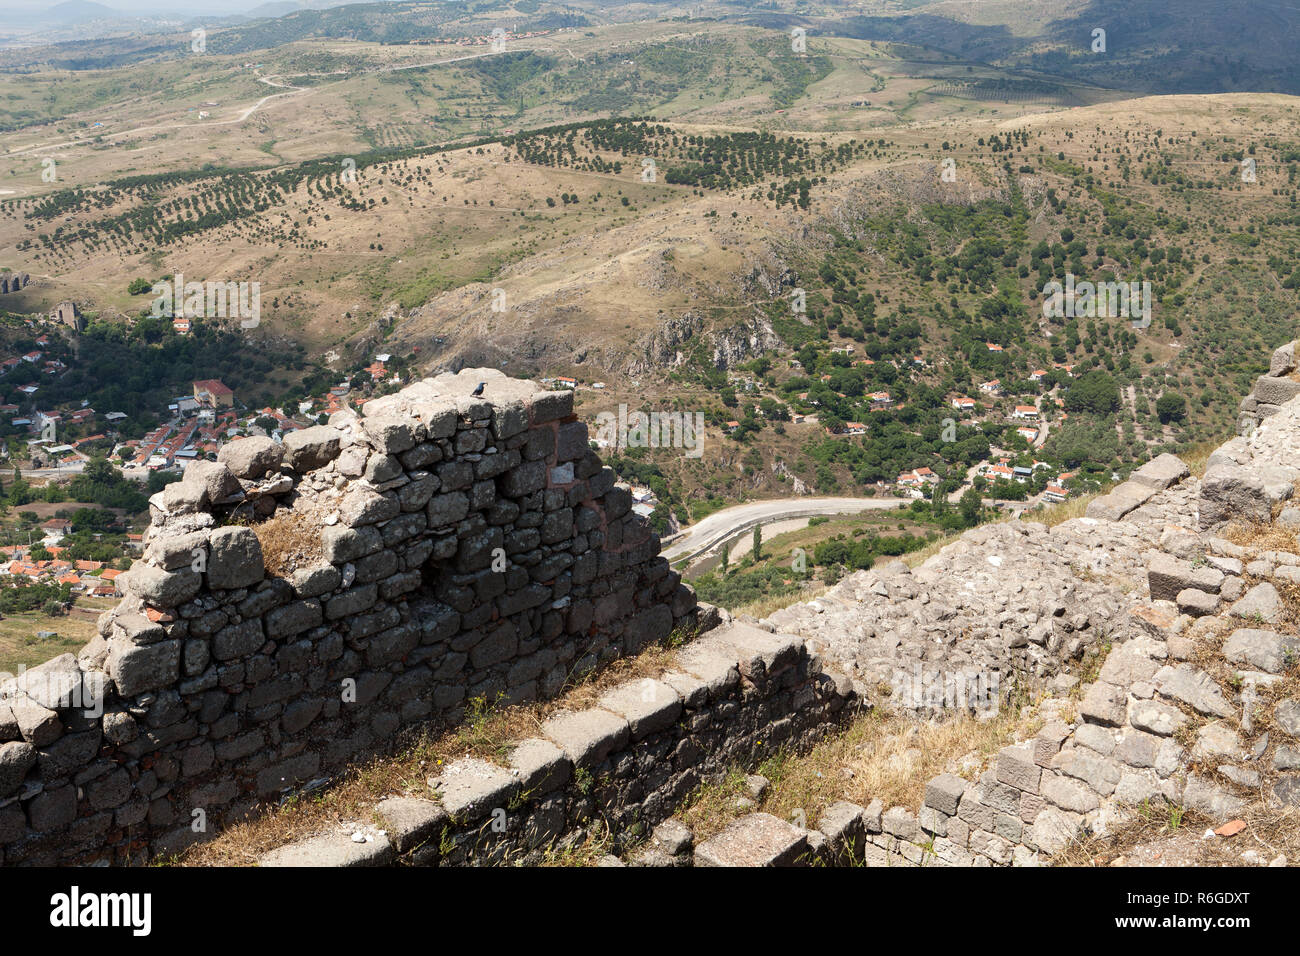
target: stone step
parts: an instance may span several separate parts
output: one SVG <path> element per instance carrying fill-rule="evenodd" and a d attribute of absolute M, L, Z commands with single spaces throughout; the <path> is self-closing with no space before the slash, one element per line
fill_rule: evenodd
<path fill-rule="evenodd" d="M 355 867 L 384 866 L 393 862 L 397 854 L 387 835 L 371 827 L 357 830 L 368 838 L 363 842 L 354 840 L 352 834 L 340 831 L 314 835 L 267 852 L 259 858 L 258 865 L 262 867 Z"/>
<path fill-rule="evenodd" d="M 789 867 L 810 865 L 808 832 L 767 813 L 759 812 L 743 816 L 698 846 L 695 852 L 695 865 L 706 867 Z"/>

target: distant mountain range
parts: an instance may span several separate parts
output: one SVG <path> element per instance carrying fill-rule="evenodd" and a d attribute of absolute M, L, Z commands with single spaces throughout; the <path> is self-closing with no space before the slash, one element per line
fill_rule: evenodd
<path fill-rule="evenodd" d="M 123 14 L 105 5 L 87 0 L 65 0 L 49 10 L 45 17 L 48 22 L 71 25 L 87 23 L 96 20 L 122 18 Z"/>
<path fill-rule="evenodd" d="M 772 29 L 807 28 L 810 35 L 835 35 L 938 49 L 973 62 L 1111 88 L 1150 93 L 1259 91 L 1300 94 L 1300 73 L 1294 65 L 1295 40 L 1300 34 L 1300 7 L 1283 0 L 1020 0 L 957 5 L 945 0 L 897 0 L 874 5 L 870 14 L 847 4 L 819 7 L 816 15 L 788 12 L 772 2 L 733 3 L 726 19 Z M 220 47 L 228 53 L 250 53 L 305 39 L 347 39 L 383 43 L 425 42 L 453 24 L 481 26 L 487 14 L 509 10 L 519 13 L 526 29 L 549 29 L 647 17 L 643 2 L 513 0 L 429 3 L 410 0 L 352 3 L 341 0 L 243 0 L 249 7 L 198 0 L 181 8 L 175 0 L 116 0 L 124 10 L 89 0 L 67 0 L 46 11 L 0 20 L 0 44 L 13 48 L 44 44 L 52 46 L 46 65 L 77 69 L 117 66 L 158 55 L 150 36 L 201 26 L 222 32 Z M 95 50 L 86 41 L 114 38 L 114 43 Z M 130 36 L 136 42 L 124 45 L 116 39 Z"/>
<path fill-rule="evenodd" d="M 14 3 L 0 3 L 0 38 L 11 41 L 24 40 L 26 46 L 36 42 L 41 44 L 173 31 L 193 21 L 231 25 L 273 19 L 304 11 L 320 11 L 347 4 L 351 0 L 273 0 L 261 3 L 245 0 L 246 8 L 240 9 L 242 4 L 202 0 L 182 6 L 162 0 L 125 0 L 121 8 L 89 0 L 67 0 L 47 9 L 29 2 L 18 1 Z"/>

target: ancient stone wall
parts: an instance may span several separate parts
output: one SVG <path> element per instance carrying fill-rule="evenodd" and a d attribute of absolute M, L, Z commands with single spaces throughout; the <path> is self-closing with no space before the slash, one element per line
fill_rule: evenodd
<path fill-rule="evenodd" d="M 1242 399 L 1239 410 L 1239 434 L 1246 436 L 1255 430 L 1262 421 L 1277 413 L 1281 406 L 1300 394 L 1300 381 L 1297 381 L 1296 343 L 1292 342 L 1275 350 L 1271 358 L 1269 371 L 1258 378 L 1250 394 Z"/>
<path fill-rule="evenodd" d="M 219 462 L 197 462 L 152 499 L 145 554 L 123 578 L 126 598 L 100 619 L 99 636 L 77 656 L 65 655 L 0 686 L 0 861 L 5 863 L 140 862 L 179 850 L 257 807 L 329 775 L 358 755 L 385 748 L 403 726 L 434 720 L 456 722 L 471 697 L 493 704 L 554 697 L 571 677 L 695 626 L 695 597 L 659 554 L 659 539 L 631 509 L 630 493 L 588 448 L 587 428 L 573 416 L 571 391 L 548 391 L 492 370 L 468 370 L 419 383 L 331 418 L 330 423 L 289 434 L 281 445 L 266 438 L 246 438 L 223 447 Z"/>
<path fill-rule="evenodd" d="M 1195 813 L 1196 824 L 1230 836 L 1246 824 L 1232 818 L 1300 806 L 1300 704 L 1293 681 L 1300 643 L 1295 627 L 1300 545 L 1286 547 L 1300 524 L 1300 507 L 1292 503 L 1300 471 L 1293 463 L 1300 440 L 1300 390 L 1293 381 L 1295 342 L 1274 353 L 1268 387 L 1257 387 L 1254 425 L 1213 452 L 1200 481 L 1175 457 L 1163 454 L 1088 508 L 1087 517 L 1011 535 L 989 548 L 990 529 L 975 529 L 962 537 L 986 545 L 985 559 L 1018 568 L 1017 588 L 1046 553 L 1056 551 L 1087 578 L 1104 577 L 1119 586 L 1105 653 L 1095 677 L 1083 684 L 1061 666 L 1047 696 L 1034 705 L 1042 727 L 980 765 L 956 766 L 927 783 L 918 814 L 901 807 L 839 803 L 825 811 L 816 831 L 803 831 L 759 813 L 743 819 L 695 851 L 695 860 L 752 861 L 761 836 L 764 864 L 814 858 L 871 865 L 1037 865 L 1059 858 L 1089 839 L 1103 841 L 1142 814 Z M 824 617 L 781 612 L 772 618 L 834 648 Z M 1240 862 L 1281 866 L 1288 860 L 1261 840 L 1245 844 L 1233 854 Z M 873 570 L 842 586 L 899 600 L 907 593 L 892 578 L 888 592 L 870 590 L 882 580 Z M 914 573 L 956 572 L 963 549 L 952 544 Z M 1005 647 L 1034 641 L 1034 622 L 1007 619 L 1013 630 Z M 1003 666 L 996 643 L 984 648 L 987 666 Z M 854 634 L 853 619 L 829 622 L 836 634 Z M 1076 592 L 1063 607 L 1079 606 Z M 940 610 L 950 629 L 954 615 Z M 1032 539 L 1054 539 L 1047 548 Z"/>
<path fill-rule="evenodd" d="M 609 836 L 609 847 L 617 851 L 644 840 L 653 828 L 674 813 L 701 784 L 739 765 L 790 749 L 804 750 L 851 713 L 860 699 L 850 680 L 840 672 L 825 671 L 801 639 L 731 622 L 678 649 L 665 673 L 614 686 L 587 709 L 565 709 L 541 724 L 538 737 L 512 742 L 504 759 L 460 758 L 429 779 L 425 796 L 388 797 L 373 808 L 383 828 L 336 828 L 278 848 L 261 857 L 260 865 L 383 865 L 397 860 L 414 865 L 529 864 L 582 843 L 593 829 Z"/>
<path fill-rule="evenodd" d="M 29 275 L 21 272 L 15 273 L 0 273 L 0 293 L 8 293 L 21 291 L 29 282 Z"/>

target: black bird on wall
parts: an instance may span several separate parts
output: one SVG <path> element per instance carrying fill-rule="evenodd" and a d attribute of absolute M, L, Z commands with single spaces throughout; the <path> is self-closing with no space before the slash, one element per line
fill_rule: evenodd
<path fill-rule="evenodd" d="M 485 386 L 486 382 L 480 382 L 471 394 L 475 397 L 482 396 Z"/>

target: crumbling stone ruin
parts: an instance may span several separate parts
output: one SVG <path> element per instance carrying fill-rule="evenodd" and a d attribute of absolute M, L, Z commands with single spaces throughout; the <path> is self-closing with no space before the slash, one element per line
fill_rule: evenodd
<path fill-rule="evenodd" d="M 365 417 L 342 411 L 330 423 L 289 434 L 282 445 L 258 437 L 223 447 L 219 462 L 196 462 L 152 499 L 146 554 L 125 575 L 125 600 L 100 620 L 100 635 L 77 656 L 63 655 L 0 687 L 0 852 L 5 863 L 136 862 L 175 852 L 202 835 L 191 825 L 198 810 L 210 821 L 208 832 L 383 745 L 400 727 L 433 719 L 456 721 L 471 697 L 512 702 L 554 696 L 569 677 L 696 626 L 695 598 L 659 554 L 659 538 L 631 510 L 631 494 L 589 449 L 586 427 L 572 415 L 572 392 L 546 390 L 485 369 L 426 380 L 367 404 Z M 267 575 L 261 534 L 290 560 L 278 575 Z"/>
<path fill-rule="evenodd" d="M 1294 342 L 1276 349 L 1271 359 L 1269 371 L 1258 378 L 1250 394 L 1242 400 L 1239 411 L 1239 434 L 1246 437 L 1265 419 L 1277 413 L 1283 404 L 1300 395 L 1300 383 L 1295 377 L 1297 366 Z"/>
<path fill-rule="evenodd" d="M 260 866 L 382 865 L 398 861 L 411 865 L 526 864 L 540 861 L 548 847 L 580 844 L 593 823 L 612 831 L 616 847 L 632 848 L 650 827 L 673 829 L 672 813 L 705 781 L 719 776 L 758 753 L 773 753 L 784 747 L 804 750 L 853 711 L 859 696 L 843 673 L 826 672 L 800 639 L 736 623 L 713 610 L 712 630 L 676 653 L 671 668 L 659 677 L 628 681 L 602 695 L 594 707 L 559 712 L 541 725 L 539 736 L 514 741 L 503 764 L 468 756 L 455 760 L 429 779 L 426 796 L 393 796 L 377 802 L 372 811 L 385 826 L 324 832 L 270 851 L 260 858 Z"/>
<path fill-rule="evenodd" d="M 29 274 L 20 272 L 16 273 L 5 272 L 7 273 L 0 273 L 0 293 L 5 294 L 20 291 L 29 283 Z"/>
<path fill-rule="evenodd" d="M 898 563 L 848 577 L 820 599 L 773 614 L 769 624 L 808 638 L 855 677 L 876 679 L 892 668 L 993 668 L 1037 693 L 1041 730 L 1002 751 L 985 768 L 944 773 L 927 784 L 918 814 L 900 807 L 832 805 L 811 831 L 759 813 L 743 818 L 693 852 L 696 864 L 779 865 L 818 859 L 874 865 L 1038 865 L 1088 837 L 1113 833 L 1146 807 L 1173 805 L 1224 823 L 1255 808 L 1300 807 L 1300 703 L 1286 677 L 1300 654 L 1297 621 L 1300 545 L 1278 549 L 1300 525 L 1300 506 L 1291 503 L 1300 469 L 1291 464 L 1300 439 L 1300 392 L 1290 391 L 1244 435 L 1215 450 L 1200 481 L 1174 456 L 1162 455 L 1088 508 L 1087 516 L 1053 526 L 1018 521 L 973 529 L 914 570 Z M 1269 377 L 1292 387 L 1295 342 L 1276 351 Z M 1098 646 L 1106 650 L 1095 679 L 1082 684 L 1073 665 Z M 1286 856 L 1246 852 L 1261 865 L 1286 865 Z"/>
<path fill-rule="evenodd" d="M 377 799 L 371 820 L 286 843 L 262 856 L 261 865 L 451 865 L 538 861 L 548 847 L 572 845 L 597 818 L 615 836 L 605 866 L 1042 865 L 1121 828 L 1152 806 L 1182 808 L 1221 823 L 1260 808 L 1300 807 L 1300 702 L 1291 679 L 1300 649 L 1300 509 L 1295 494 L 1300 395 L 1280 402 L 1248 432 L 1214 451 L 1199 479 L 1174 455 L 1159 455 L 1075 518 L 1051 526 L 1019 519 L 972 529 L 914 568 L 896 561 L 848 576 L 820 597 L 754 622 L 699 603 L 658 554 L 658 541 L 629 510 L 629 494 L 591 454 L 567 392 L 545 392 L 488 370 L 431 379 L 276 443 L 240 440 L 156 496 L 146 556 L 128 573 L 128 598 L 102 620 L 101 638 L 0 688 L 0 842 L 6 863 L 141 861 L 195 841 L 187 814 L 203 808 L 220 824 L 319 780 L 412 722 L 459 719 L 469 697 L 544 700 L 564 692 L 565 675 L 634 654 L 676 632 L 667 663 L 652 676 L 615 685 L 584 705 L 560 708 L 496 759 L 467 756 L 433 768 L 422 791 Z M 805 749 L 868 706 L 939 718 L 992 705 L 1030 714 L 1023 736 L 989 759 L 955 761 L 906 807 L 836 801 L 805 822 L 752 811 L 699 841 L 675 814 L 696 787 L 776 746 Z M 105 686 L 103 717 L 88 717 L 68 702 L 98 682 Z M 949 689 L 979 675 L 987 695 L 952 700 Z M 1277 351 L 1273 378 L 1290 381 L 1294 344 Z M 755 798 L 769 782 L 750 776 Z"/>
<path fill-rule="evenodd" d="M 71 301 L 62 301 L 50 314 L 51 321 L 67 326 L 79 333 L 85 330 L 86 321 L 76 304 Z"/>

